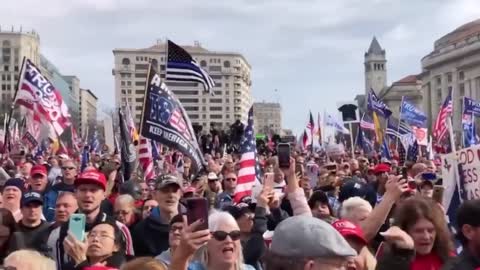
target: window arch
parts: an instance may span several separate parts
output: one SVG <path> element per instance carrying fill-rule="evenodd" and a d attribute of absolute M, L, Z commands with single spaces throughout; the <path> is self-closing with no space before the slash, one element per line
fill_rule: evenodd
<path fill-rule="evenodd" d="M 224 61 L 224 66 L 225 68 L 229 68 L 231 66 L 230 61 L 226 60 L 228 61 Z"/>
<path fill-rule="evenodd" d="M 2 44 L 4 47 L 8 47 L 12 45 L 11 44 L 9 40 L 4 40 Z"/>
<path fill-rule="evenodd" d="M 129 65 L 130 63 L 130 62 L 129 58 L 123 58 L 122 60 L 122 64 L 125 65 Z"/>
<path fill-rule="evenodd" d="M 200 66 L 203 67 L 207 66 L 207 62 L 204 60 L 203 59 L 200 63 Z"/>

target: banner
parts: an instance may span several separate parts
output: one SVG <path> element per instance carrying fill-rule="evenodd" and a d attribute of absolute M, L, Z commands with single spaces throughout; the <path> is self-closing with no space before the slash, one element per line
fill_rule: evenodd
<path fill-rule="evenodd" d="M 27 131 L 23 136 L 22 139 L 22 141 L 24 144 L 29 146 L 29 149 L 31 149 L 35 148 L 38 144 L 37 140 L 35 138 L 31 133 Z"/>
<path fill-rule="evenodd" d="M 203 158 L 203 155 L 199 147 L 190 121 L 188 116 L 180 102 L 161 80 L 160 76 L 154 68 L 150 65 L 147 81 L 141 121 L 140 133 L 143 137 L 148 138 L 178 150 L 188 157 L 192 160 L 193 170 L 198 171 L 202 169 L 206 163 Z"/>
<path fill-rule="evenodd" d="M 452 153 L 441 156 L 442 164 L 442 178 L 444 179 L 443 184 L 445 188 L 444 199 L 443 205 L 448 206 L 456 186 L 460 187 L 459 191 L 460 193 L 460 198 L 467 200 L 480 199 L 480 145 L 476 145 L 471 147 L 457 150 L 457 155 Z M 459 170 L 456 170 L 458 166 Z"/>
<path fill-rule="evenodd" d="M 418 145 L 427 146 L 428 144 L 428 130 L 429 129 L 415 126 L 412 126 L 412 131 L 417 141 Z"/>
<path fill-rule="evenodd" d="M 404 120 L 405 121 L 409 124 L 413 126 L 422 127 L 426 128 L 427 117 L 424 112 L 418 109 L 412 104 L 408 102 L 404 101 L 403 101 L 401 105 L 400 112 L 401 112 L 400 119 Z"/>
<path fill-rule="evenodd" d="M 467 97 L 464 97 L 463 108 L 463 114 L 467 114 L 472 115 L 477 117 L 480 116 L 480 102 L 477 101 Z"/>

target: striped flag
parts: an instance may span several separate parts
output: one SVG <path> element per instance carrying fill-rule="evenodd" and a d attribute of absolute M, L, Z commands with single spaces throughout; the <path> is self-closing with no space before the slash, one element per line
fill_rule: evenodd
<path fill-rule="evenodd" d="M 168 39 L 168 52 L 166 70 L 166 81 L 193 82 L 197 82 L 203 85 L 205 92 L 209 93 L 213 95 L 212 89 L 215 85 L 214 81 L 206 71 L 201 68 L 188 52 L 178 45 Z"/>
<path fill-rule="evenodd" d="M 254 123 L 253 116 L 253 105 L 249 111 L 248 116 L 248 120 L 247 125 L 244 132 L 244 135 L 241 141 L 240 150 L 241 155 L 240 162 L 240 169 L 238 173 L 237 185 L 235 191 L 234 197 L 234 201 L 238 203 L 243 197 L 252 195 L 252 189 L 255 184 L 260 182 L 258 177 L 260 170 L 259 164 L 257 158 L 256 142 L 255 140 L 253 127 Z"/>
<path fill-rule="evenodd" d="M 61 135 L 66 128 L 71 125 L 70 116 L 66 103 L 64 102 L 60 93 L 47 78 L 43 76 L 38 68 L 28 59 L 24 59 L 24 64 L 20 73 L 20 77 L 18 89 L 15 96 L 14 104 L 18 104 L 39 115 L 43 125 L 50 125 L 57 135 Z"/>
<path fill-rule="evenodd" d="M 374 131 L 375 130 L 375 126 L 374 124 L 370 118 L 367 114 L 364 114 L 361 119 L 360 124 L 360 126 L 362 129 Z"/>
<path fill-rule="evenodd" d="M 447 132 L 447 117 L 449 117 L 453 110 L 452 97 L 452 90 L 450 90 L 448 95 L 445 100 L 439 112 L 435 123 L 433 129 L 433 135 L 437 142 L 438 143 L 440 143 L 444 138 Z"/>
<path fill-rule="evenodd" d="M 139 143 L 138 146 L 138 153 L 139 163 L 141 166 L 143 170 L 144 174 L 144 180 L 148 181 L 149 180 L 155 178 L 154 165 L 153 159 L 152 156 L 152 145 L 149 139 L 143 138 L 145 137 L 140 137 Z"/>

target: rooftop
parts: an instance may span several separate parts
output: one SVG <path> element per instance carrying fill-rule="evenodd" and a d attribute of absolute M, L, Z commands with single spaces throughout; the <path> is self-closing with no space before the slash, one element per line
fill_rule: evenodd
<path fill-rule="evenodd" d="M 393 85 L 402 84 L 416 84 L 418 80 L 418 75 L 414 74 L 410 75 L 409 75 L 393 83 Z"/>
<path fill-rule="evenodd" d="M 437 50 L 441 48 L 445 47 L 463 40 L 473 36 L 480 35 L 480 19 L 472 21 L 461 26 L 437 40 L 434 44 L 434 49 Z"/>
<path fill-rule="evenodd" d="M 367 53 L 370 54 L 384 54 L 385 52 L 381 47 L 378 41 L 375 36 L 374 36 L 372 40 Z"/>

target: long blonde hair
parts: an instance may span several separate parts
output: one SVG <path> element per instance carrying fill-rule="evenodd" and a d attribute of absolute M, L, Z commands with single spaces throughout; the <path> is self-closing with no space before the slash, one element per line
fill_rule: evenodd
<path fill-rule="evenodd" d="M 217 231 L 221 224 L 228 224 L 234 226 L 238 228 L 238 224 L 232 215 L 227 212 L 221 211 L 217 211 L 213 210 L 209 216 L 208 227 L 211 232 Z M 195 256 L 200 263 L 207 268 L 209 263 L 209 256 L 207 246 L 208 244 L 198 250 Z M 242 247 L 240 243 L 240 248 L 237 248 L 237 260 L 235 263 L 235 270 L 241 270 L 244 263 L 243 252 Z"/>
<path fill-rule="evenodd" d="M 51 259 L 44 256 L 38 252 L 33 250 L 19 250 L 14 252 L 7 256 L 4 260 L 4 264 L 8 266 L 12 263 L 16 264 L 17 269 L 43 270 L 47 270 L 56 269 L 55 262 Z"/>

